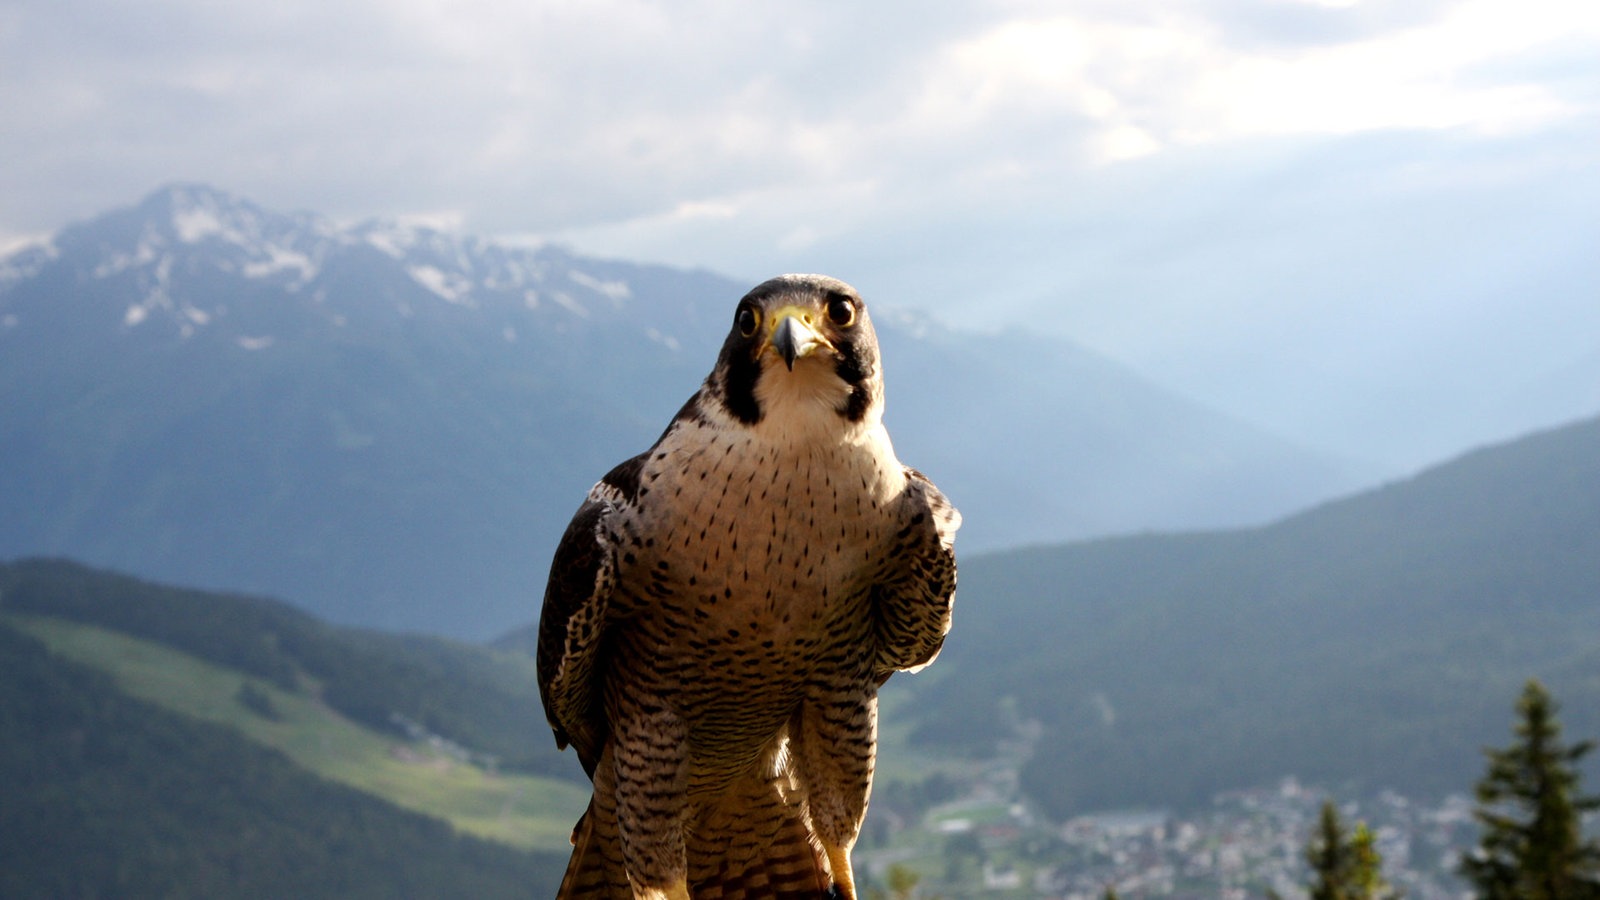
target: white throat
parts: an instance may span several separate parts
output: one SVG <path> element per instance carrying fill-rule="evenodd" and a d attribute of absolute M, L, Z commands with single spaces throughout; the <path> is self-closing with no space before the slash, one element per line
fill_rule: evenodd
<path fill-rule="evenodd" d="M 777 443 L 808 444 L 817 442 L 836 443 L 854 443 L 875 432 L 881 433 L 881 407 L 875 402 L 859 422 L 852 422 L 843 414 L 853 389 L 835 373 L 831 360 L 816 357 L 797 360 L 792 372 L 768 360 L 755 388 L 755 398 L 763 415 L 752 431 Z"/>

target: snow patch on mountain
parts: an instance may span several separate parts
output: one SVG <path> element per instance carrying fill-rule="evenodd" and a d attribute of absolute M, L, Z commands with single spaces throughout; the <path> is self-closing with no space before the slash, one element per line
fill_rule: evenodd
<path fill-rule="evenodd" d="M 550 295 L 550 299 L 560 306 L 581 318 L 588 318 L 590 314 L 589 310 L 567 293 L 562 291 L 553 291 Z"/>
<path fill-rule="evenodd" d="M 568 272 L 568 279 L 610 299 L 617 305 L 632 297 L 632 291 L 625 281 L 617 280 L 603 280 L 577 270 Z"/>
<path fill-rule="evenodd" d="M 247 278 L 266 278 L 285 271 L 294 271 L 298 274 L 295 280 L 302 284 L 313 280 L 319 272 L 317 264 L 307 255 L 292 249 L 275 245 L 268 245 L 260 248 L 260 252 L 265 255 L 266 259 L 256 259 L 245 263 L 240 271 Z"/>
<path fill-rule="evenodd" d="M 143 291 L 140 301 L 128 307 L 123 318 L 124 324 L 129 327 L 137 326 L 147 320 L 154 310 L 175 311 L 176 305 L 168 290 L 172 261 L 171 256 L 154 254 L 149 242 L 142 242 L 134 259 L 156 262 L 148 275 L 140 278 Z M 122 255 L 115 261 L 119 264 L 126 260 L 128 256 Z M 105 266 L 96 270 L 97 275 Z M 192 332 L 192 324 L 187 326 Z"/>
<path fill-rule="evenodd" d="M 148 266 L 162 257 L 162 250 L 165 243 L 153 227 L 146 225 L 135 248 L 130 251 L 118 251 L 108 254 L 92 271 L 93 277 L 97 279 L 108 278 L 130 269 Z"/>
<path fill-rule="evenodd" d="M 0 259 L 0 293 L 11 286 L 34 276 L 47 265 L 59 257 L 60 252 L 53 239 L 24 245 Z"/>
<path fill-rule="evenodd" d="M 187 208 L 174 211 L 172 222 L 176 234 L 181 242 L 189 244 L 198 243 L 212 235 L 220 235 L 234 243 L 240 242 L 237 233 L 227 229 L 214 210 L 202 208 Z"/>
<path fill-rule="evenodd" d="M 526 256 L 533 251 L 520 250 L 485 241 L 481 249 L 485 256 L 490 259 L 491 270 L 482 278 L 482 286 L 492 291 L 512 290 L 545 281 L 549 266 L 547 262 Z"/>
<path fill-rule="evenodd" d="M 453 241 L 428 227 L 393 220 L 371 219 L 360 223 L 344 231 L 341 236 L 346 242 L 363 243 L 396 260 L 403 260 L 424 255 L 430 250 L 436 251 Z"/>
<path fill-rule="evenodd" d="M 394 259 L 403 259 L 406 254 L 406 247 L 400 244 L 396 239 L 397 235 L 387 232 L 369 232 L 361 236 L 367 244 Z"/>
<path fill-rule="evenodd" d="M 406 268 L 407 273 L 413 280 L 449 303 L 469 307 L 475 306 L 470 296 L 473 286 L 469 279 L 457 273 L 448 273 L 435 266 L 429 265 L 411 265 Z"/>

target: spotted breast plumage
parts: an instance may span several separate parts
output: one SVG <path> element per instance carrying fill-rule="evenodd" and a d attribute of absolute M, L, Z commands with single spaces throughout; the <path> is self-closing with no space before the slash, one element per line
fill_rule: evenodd
<path fill-rule="evenodd" d="M 538 674 L 544 707 L 559 745 L 572 746 L 595 787 L 589 807 L 573 832 L 574 849 L 559 897 L 610 900 L 811 900 L 856 897 L 849 856 L 866 812 L 875 759 L 877 688 L 893 673 L 931 663 L 949 630 L 957 574 L 952 544 L 961 517 L 929 480 L 898 461 L 882 422 L 883 384 L 877 341 L 866 307 L 854 288 L 831 278 L 807 275 L 772 278 L 742 297 L 714 369 L 649 450 L 615 467 L 592 489 L 557 546 L 539 623 Z"/>

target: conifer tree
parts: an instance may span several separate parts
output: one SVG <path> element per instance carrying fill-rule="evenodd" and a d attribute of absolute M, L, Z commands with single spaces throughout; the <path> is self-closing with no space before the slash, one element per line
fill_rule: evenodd
<path fill-rule="evenodd" d="M 1503 750 L 1487 749 L 1488 769 L 1476 790 L 1479 807 L 1474 813 L 1483 828 L 1479 847 L 1462 860 L 1461 871 L 1486 900 L 1589 900 L 1600 897 L 1600 844 L 1583 840 L 1582 813 L 1600 808 L 1600 797 L 1581 795 L 1578 761 L 1594 748 L 1592 740 L 1563 745 L 1555 700 L 1538 680 L 1529 680 L 1517 704 L 1516 742 Z"/>
<path fill-rule="evenodd" d="M 1325 800 L 1322 806 L 1317 832 L 1306 849 L 1307 860 L 1313 872 L 1313 882 L 1309 891 L 1310 900 L 1348 900 L 1344 888 L 1344 874 L 1348 867 L 1348 847 L 1336 806 L 1331 800 Z"/>
<path fill-rule="evenodd" d="M 1399 898 L 1400 892 L 1391 888 L 1382 875 L 1382 857 L 1376 846 L 1376 834 L 1363 822 L 1358 822 L 1350 842 L 1350 852 L 1348 884 L 1351 892 L 1349 896 L 1363 900 L 1377 900 L 1381 898 Z"/>
<path fill-rule="evenodd" d="M 1335 805 L 1330 799 L 1323 804 L 1317 830 L 1306 849 L 1306 858 L 1313 871 L 1313 881 L 1309 889 L 1310 900 L 1388 900 L 1399 896 L 1381 876 L 1382 857 L 1376 847 L 1374 833 L 1362 822 L 1358 822 L 1352 835 L 1347 836 Z"/>

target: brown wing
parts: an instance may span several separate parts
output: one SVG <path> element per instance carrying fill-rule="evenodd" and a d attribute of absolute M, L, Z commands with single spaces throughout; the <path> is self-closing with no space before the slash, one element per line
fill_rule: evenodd
<path fill-rule="evenodd" d="M 916 670 L 934 661 L 950 628 L 957 575 L 953 541 L 961 520 L 959 513 L 936 487 L 916 470 L 906 468 L 908 483 L 899 503 L 902 523 L 890 555 L 891 567 L 874 591 L 874 625 L 877 642 L 875 668 L 881 679 L 898 670 Z"/>
<path fill-rule="evenodd" d="M 614 584 L 614 562 L 607 535 L 607 520 L 621 504 L 633 502 L 639 471 L 644 459 L 642 455 L 616 467 L 592 489 L 566 529 L 554 556 L 541 610 L 536 657 L 539 686 L 546 715 L 559 747 L 573 745 L 586 772 L 592 777 L 609 732 L 600 704 L 600 687 L 597 680 L 607 648 L 607 612 Z"/>

